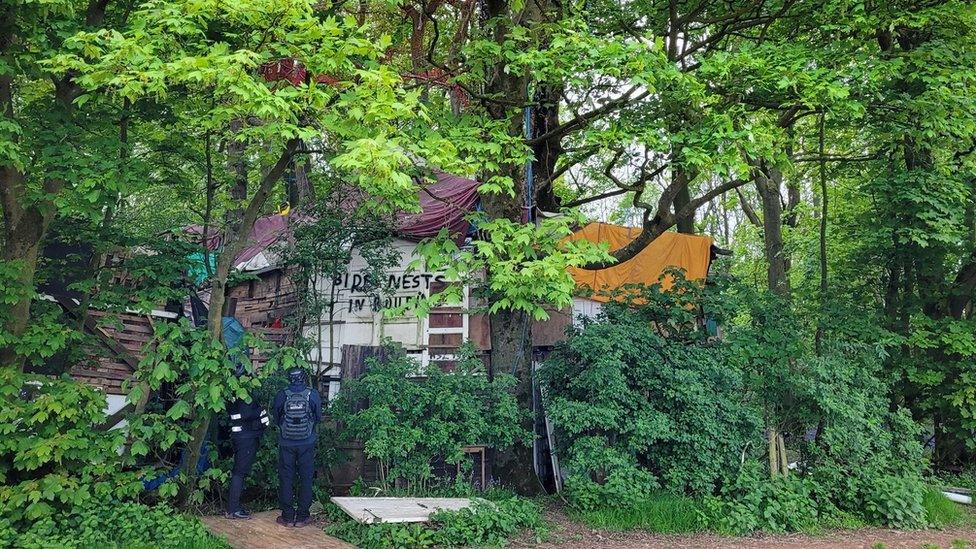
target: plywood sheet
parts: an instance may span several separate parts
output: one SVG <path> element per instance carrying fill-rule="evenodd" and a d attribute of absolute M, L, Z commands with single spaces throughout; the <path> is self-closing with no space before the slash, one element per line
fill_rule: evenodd
<path fill-rule="evenodd" d="M 426 522 L 433 513 L 439 510 L 457 510 L 470 507 L 475 500 L 468 498 L 407 498 L 385 497 L 332 497 L 331 501 L 358 522 L 366 524 L 385 523 Z"/>

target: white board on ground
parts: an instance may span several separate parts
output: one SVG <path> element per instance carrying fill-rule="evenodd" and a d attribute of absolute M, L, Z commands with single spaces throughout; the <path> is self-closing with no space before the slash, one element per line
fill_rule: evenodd
<path fill-rule="evenodd" d="M 430 515 L 439 510 L 457 510 L 470 507 L 475 500 L 468 498 L 414 498 L 392 497 L 331 497 L 331 501 L 358 522 L 366 524 L 385 523 L 425 522 L 429 520 Z"/>

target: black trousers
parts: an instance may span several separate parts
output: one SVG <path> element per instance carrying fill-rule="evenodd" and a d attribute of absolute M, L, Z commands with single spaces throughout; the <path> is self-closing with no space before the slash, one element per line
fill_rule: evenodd
<path fill-rule="evenodd" d="M 287 521 L 303 520 L 308 518 L 313 495 L 312 490 L 312 480 L 314 468 L 315 445 L 313 443 L 300 446 L 279 446 L 279 457 L 278 468 L 280 488 L 279 501 L 283 518 Z M 297 508 L 295 504 L 294 483 L 297 475 L 299 486 Z"/>
<path fill-rule="evenodd" d="M 240 501 L 245 479 L 250 473 L 256 458 L 257 451 L 260 441 L 260 437 L 234 437 L 232 441 L 234 446 L 234 461 L 228 493 L 228 513 L 234 513 L 241 510 L 241 505 Z"/>

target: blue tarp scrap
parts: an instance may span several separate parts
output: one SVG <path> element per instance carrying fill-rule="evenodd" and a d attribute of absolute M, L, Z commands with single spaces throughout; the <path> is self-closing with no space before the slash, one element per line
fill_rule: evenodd
<path fill-rule="evenodd" d="M 182 466 L 186 459 L 186 450 L 184 449 L 180 455 L 180 463 L 169 471 L 150 479 L 143 477 L 142 480 L 145 491 L 152 491 L 157 489 L 168 480 L 179 475 Z M 200 458 L 197 463 L 197 474 L 201 474 L 210 467 L 209 458 L 209 452 L 207 442 L 202 446 Z"/>
<path fill-rule="evenodd" d="M 218 253 L 212 252 L 205 255 L 208 260 L 210 269 L 208 271 L 204 253 L 198 252 L 190 255 L 186 257 L 190 264 L 187 274 L 191 281 L 198 287 L 209 277 L 208 273 L 212 273 L 216 271 L 216 260 Z"/>
<path fill-rule="evenodd" d="M 250 356 L 250 349 L 244 347 L 244 339 L 246 331 L 240 322 L 234 317 L 222 317 L 222 336 L 225 346 L 230 350 L 243 350 L 244 355 Z M 230 353 L 231 360 L 235 365 L 235 373 L 239 376 L 243 374 L 245 370 L 244 362 L 238 353 Z"/>

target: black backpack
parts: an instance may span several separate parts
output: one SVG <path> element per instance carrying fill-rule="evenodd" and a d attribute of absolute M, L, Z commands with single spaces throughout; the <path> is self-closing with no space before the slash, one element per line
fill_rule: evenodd
<path fill-rule="evenodd" d="M 312 435 L 314 425 L 310 399 L 311 389 L 306 387 L 303 391 L 295 392 L 285 389 L 286 398 L 284 404 L 283 420 L 281 426 L 281 435 L 283 439 L 292 440 L 303 440 L 308 438 Z"/>

